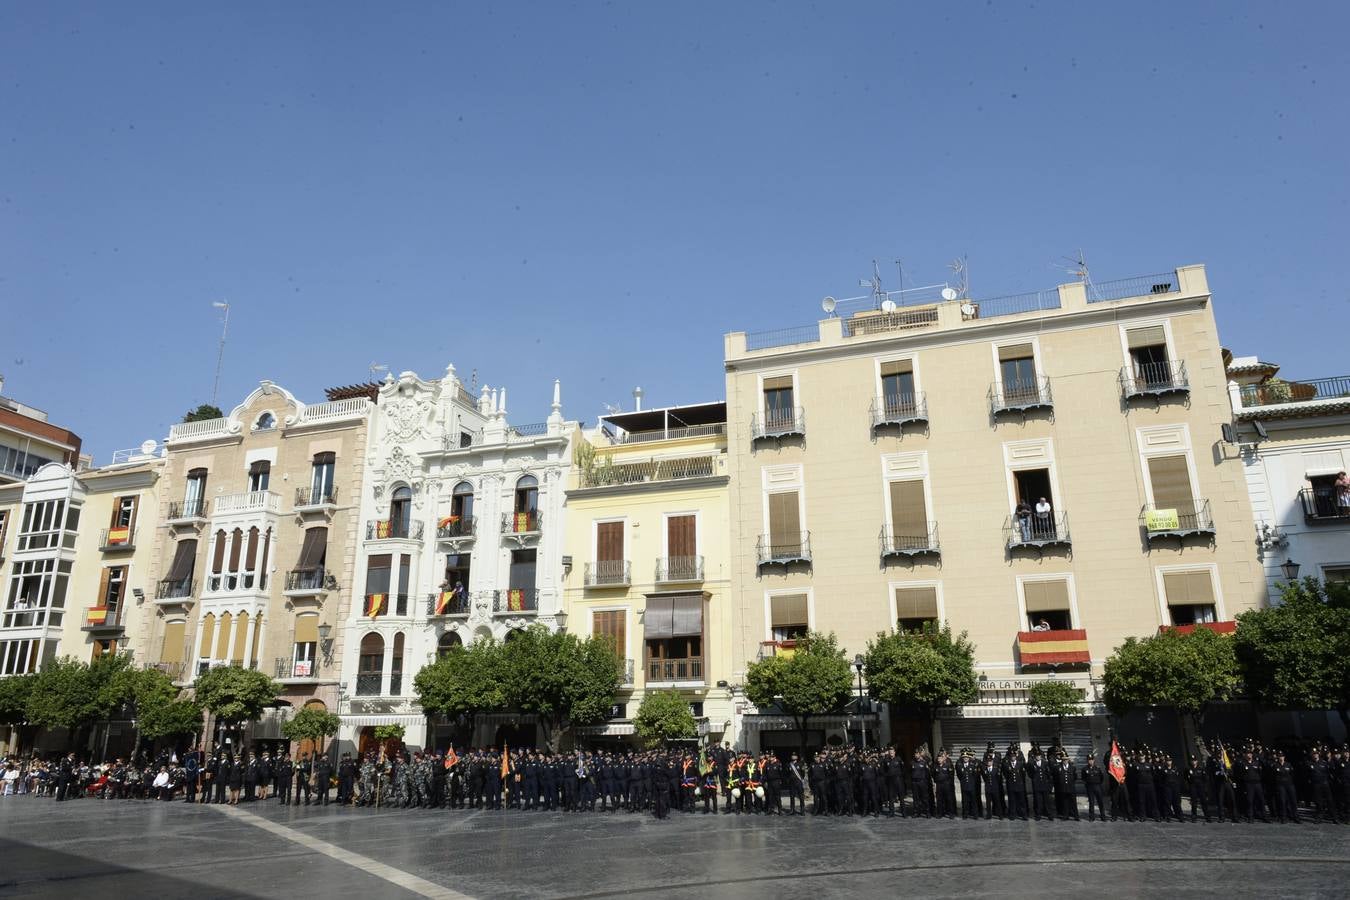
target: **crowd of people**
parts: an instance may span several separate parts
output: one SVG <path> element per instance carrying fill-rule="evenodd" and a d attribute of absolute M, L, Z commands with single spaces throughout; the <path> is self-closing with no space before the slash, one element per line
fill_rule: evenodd
<path fill-rule="evenodd" d="M 820 750 L 805 760 L 797 754 L 747 753 L 728 746 L 640 752 L 581 751 L 552 754 L 537 749 L 475 749 L 465 752 L 371 751 L 359 759 L 344 753 L 335 765 L 327 754 L 199 752 L 89 764 L 72 753 L 60 758 L 0 761 L 2 793 L 53 797 L 57 801 L 92 798 L 236 804 L 272 800 L 282 805 L 517 810 L 617 813 L 649 812 L 662 819 L 672 811 L 751 815 L 884 816 L 969 819 L 1179 821 L 1350 822 L 1350 748 L 1314 745 L 1298 760 L 1251 740 L 1235 748 L 1214 742 L 1180 764 L 1166 753 L 1143 746 L 1121 752 L 1114 741 L 1102 759 L 1091 753 L 1077 765 L 1063 747 L 1032 745 L 1028 754 L 1016 743 L 1000 753 L 991 742 L 983 753 L 916 750 L 908 759 L 893 748 L 865 750 L 850 747 Z"/>

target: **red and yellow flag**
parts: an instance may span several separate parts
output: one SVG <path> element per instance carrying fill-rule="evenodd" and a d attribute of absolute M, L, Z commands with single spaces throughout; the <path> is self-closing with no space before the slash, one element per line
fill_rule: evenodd
<path fill-rule="evenodd" d="M 385 539 L 390 537 L 392 529 L 390 520 L 376 521 L 376 539 Z"/>
<path fill-rule="evenodd" d="M 448 770 L 458 763 L 459 759 L 452 746 L 447 752 L 444 762 L 444 768 Z"/>
<path fill-rule="evenodd" d="M 1118 783 L 1124 784 L 1126 774 L 1124 762 L 1117 742 L 1113 738 L 1108 754 L 1108 772 L 1115 778 Z"/>
<path fill-rule="evenodd" d="M 438 598 L 435 609 L 437 615 L 442 615 L 450 605 L 454 595 L 452 591 L 442 591 Z"/>
<path fill-rule="evenodd" d="M 86 622 L 90 625 L 100 625 L 106 622 L 108 611 L 107 607 L 93 607 L 86 610 Z"/>
<path fill-rule="evenodd" d="M 372 618 L 378 617 L 384 611 L 387 599 L 387 595 L 382 593 L 368 595 L 367 600 L 367 615 Z"/>
<path fill-rule="evenodd" d="M 115 546 L 125 544 L 129 541 L 130 533 L 129 527 L 118 527 L 109 529 L 107 539 L 107 546 Z"/>
<path fill-rule="evenodd" d="M 508 776 L 510 768 L 509 761 L 509 745 L 504 744 L 500 768 L 501 778 L 506 779 Z"/>

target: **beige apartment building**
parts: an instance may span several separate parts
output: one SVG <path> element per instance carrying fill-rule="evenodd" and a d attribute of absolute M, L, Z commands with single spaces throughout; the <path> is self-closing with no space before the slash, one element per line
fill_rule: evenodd
<path fill-rule="evenodd" d="M 250 728 L 250 741 L 281 741 L 279 727 L 290 709 L 315 704 L 334 711 L 338 707 L 342 641 L 335 639 L 346 619 L 354 582 L 353 573 L 367 429 L 373 402 L 363 389 L 350 396 L 330 391 L 329 401 L 308 406 L 278 385 L 265 381 L 225 418 L 175 425 L 167 438 L 154 566 L 158 579 L 152 601 L 157 613 L 152 627 L 143 628 L 144 651 L 136 656 L 162 666 L 186 683 L 213 666 L 235 664 L 264 670 L 284 686 L 280 707 Z"/>
<path fill-rule="evenodd" d="M 728 518 L 730 498 L 727 458 L 726 403 L 718 402 L 608 414 L 578 439 L 567 496 L 564 594 L 568 627 L 579 636 L 607 635 L 625 663 L 625 677 L 608 722 L 575 729 L 581 745 L 631 745 L 636 741 L 633 720 L 644 697 L 651 690 L 676 690 L 689 702 L 702 736 L 719 742 L 732 726 L 732 625 Z"/>
<path fill-rule="evenodd" d="M 1085 690 L 1084 716 L 1070 724 L 1064 742 L 1071 748 L 1106 738 L 1097 682 L 1105 659 L 1126 637 L 1199 624 L 1222 631 L 1238 612 L 1263 604 L 1267 589 L 1253 543 L 1251 506 L 1240 459 L 1218 449 L 1231 414 L 1226 375 L 1204 267 L 1190 266 L 1161 274 L 976 301 L 948 288 L 941 293 L 905 292 L 827 305 L 834 314 L 804 329 L 726 336 L 725 357 L 733 504 L 731 513 L 734 679 L 741 681 L 749 662 L 809 629 L 836 633 L 852 658 L 879 632 L 939 619 L 968 634 L 976 647 L 981 686 L 978 702 L 943 714 L 940 739 L 950 747 L 1048 738 L 1054 722 L 1027 716 L 1026 691 L 1039 678 L 1069 679 Z M 913 747 L 919 740 L 919 722 L 894 711 L 824 720 L 814 742 L 848 735 Z M 791 726 L 742 702 L 736 724 L 741 744 L 758 746 L 761 733 Z"/>

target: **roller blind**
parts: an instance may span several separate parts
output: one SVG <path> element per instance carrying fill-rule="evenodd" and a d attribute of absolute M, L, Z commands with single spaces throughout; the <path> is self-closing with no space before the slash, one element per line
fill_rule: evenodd
<path fill-rule="evenodd" d="M 235 662 L 240 663 L 244 662 L 247 645 L 249 617 L 247 613 L 240 613 L 236 618 L 234 625 L 234 638 L 232 654 L 228 658 Z"/>
<path fill-rule="evenodd" d="M 232 614 L 227 612 L 221 615 L 218 623 L 215 659 L 227 660 L 231 658 L 231 650 L 229 643 L 233 621 Z"/>
<path fill-rule="evenodd" d="M 228 571 L 235 572 L 239 571 L 239 566 L 243 541 L 243 534 L 242 529 L 235 528 L 231 534 L 229 561 L 229 567 Z"/>
<path fill-rule="evenodd" d="M 1127 329 L 1127 343 L 1129 348 L 1133 349 L 1150 346 L 1164 345 L 1166 339 L 1163 325 Z"/>
<path fill-rule="evenodd" d="M 1033 345 L 1029 343 L 1023 343 L 998 347 L 998 358 L 1000 362 L 1006 361 L 1032 358 L 1034 355 Z"/>
<path fill-rule="evenodd" d="M 798 494 L 795 490 L 769 494 L 769 508 L 770 542 L 775 546 L 793 546 L 800 543 L 802 532 L 799 513 Z"/>
<path fill-rule="evenodd" d="M 318 628 L 319 616 L 315 614 L 298 616 L 295 620 L 295 643 L 318 643 Z"/>
<path fill-rule="evenodd" d="M 184 654 L 184 636 L 186 623 L 181 621 L 166 624 L 164 634 L 160 657 L 161 662 L 171 663 L 182 662 Z"/>
<path fill-rule="evenodd" d="M 645 637 L 649 639 L 660 639 L 672 637 L 674 633 L 674 612 L 672 599 L 667 597 L 660 598 L 648 598 L 645 612 L 643 616 L 643 622 Z"/>
<path fill-rule="evenodd" d="M 808 625 L 808 610 L 807 595 L 802 594 L 771 597 L 771 624 L 774 628 L 797 625 L 804 626 Z"/>
<path fill-rule="evenodd" d="M 193 574 L 197 544 L 196 539 L 186 539 L 178 542 L 168 577 L 170 581 L 181 581 L 190 579 Z"/>
<path fill-rule="evenodd" d="M 212 643 L 214 635 L 215 617 L 211 614 L 207 614 L 203 619 L 201 625 L 201 632 L 199 640 L 199 656 L 205 659 L 212 659 Z"/>
<path fill-rule="evenodd" d="M 701 636 L 703 629 L 703 599 L 701 595 L 672 597 L 672 636 L 676 637 L 687 636 Z"/>
<path fill-rule="evenodd" d="M 937 592 L 935 586 L 910 588 L 897 588 L 895 593 L 896 603 L 897 619 L 938 619 Z"/>
<path fill-rule="evenodd" d="M 911 360 L 899 360 L 895 361 L 882 362 L 880 365 L 880 374 L 883 376 L 912 373 L 913 369 L 913 364 Z"/>
<path fill-rule="evenodd" d="M 1067 580 L 1054 580 L 1052 581 L 1029 581 L 1023 583 L 1023 593 L 1027 612 L 1069 611 L 1071 607 Z"/>
<path fill-rule="evenodd" d="M 1167 573 L 1163 576 L 1165 594 L 1168 605 L 1215 605 L 1215 598 L 1210 571 Z"/>
<path fill-rule="evenodd" d="M 1149 471 L 1155 507 L 1159 509 L 1179 509 L 1185 511 L 1190 510 L 1194 497 L 1185 456 L 1167 456 L 1165 457 L 1153 457 L 1148 460 Z"/>
<path fill-rule="evenodd" d="M 791 375 L 765 378 L 763 382 L 763 390 L 793 389 L 793 379 Z"/>
<path fill-rule="evenodd" d="M 253 570 L 256 564 L 259 539 L 259 531 L 256 526 L 250 528 L 248 532 L 247 547 L 245 557 L 245 568 L 249 570 Z"/>
<path fill-rule="evenodd" d="M 927 536 L 928 523 L 924 490 L 924 482 L 920 480 L 891 482 L 890 487 L 891 510 L 894 536 Z"/>
<path fill-rule="evenodd" d="M 313 571 L 325 560 L 328 529 L 324 527 L 316 527 L 306 530 L 305 536 L 296 570 L 308 572 Z M 375 561 L 372 557 L 372 566 Z"/>
<path fill-rule="evenodd" d="M 213 551 L 213 558 L 211 570 L 213 574 L 219 574 L 223 572 L 225 555 L 227 542 L 227 536 L 226 532 L 222 530 L 218 530 L 215 535 Z"/>

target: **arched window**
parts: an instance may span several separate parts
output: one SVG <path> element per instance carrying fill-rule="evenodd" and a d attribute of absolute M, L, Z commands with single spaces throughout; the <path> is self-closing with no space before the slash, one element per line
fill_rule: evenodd
<path fill-rule="evenodd" d="M 463 640 L 457 632 L 451 631 L 446 631 L 440 638 L 438 642 L 437 653 L 438 657 L 444 657 L 457 648 L 463 648 Z"/>
<path fill-rule="evenodd" d="M 515 490 L 514 507 L 514 519 L 511 530 L 515 532 L 530 532 L 538 530 L 538 481 L 533 475 L 524 475 L 517 482 Z"/>
<path fill-rule="evenodd" d="M 275 416 L 269 411 L 265 411 L 257 418 L 255 426 L 255 430 L 269 430 L 275 428 L 276 424 Z"/>
<path fill-rule="evenodd" d="M 384 641 L 382 636 L 375 632 L 370 632 L 363 637 L 359 648 L 357 686 L 357 695 L 366 696 L 380 694 L 384 652 Z"/>
<path fill-rule="evenodd" d="M 405 647 L 405 636 L 401 631 L 394 636 L 391 666 L 390 691 L 391 696 L 402 696 Z"/>
<path fill-rule="evenodd" d="M 510 642 L 523 635 L 525 630 L 517 628 L 507 631 L 504 637 L 504 642 Z"/>
<path fill-rule="evenodd" d="M 466 523 L 471 519 L 473 512 L 474 491 L 472 485 L 466 481 L 461 481 L 453 490 L 451 502 L 451 515 L 461 523 Z"/>
<path fill-rule="evenodd" d="M 400 486 L 394 490 L 391 496 L 390 515 L 390 537 L 407 538 L 410 532 L 412 490 L 406 486 Z"/>

